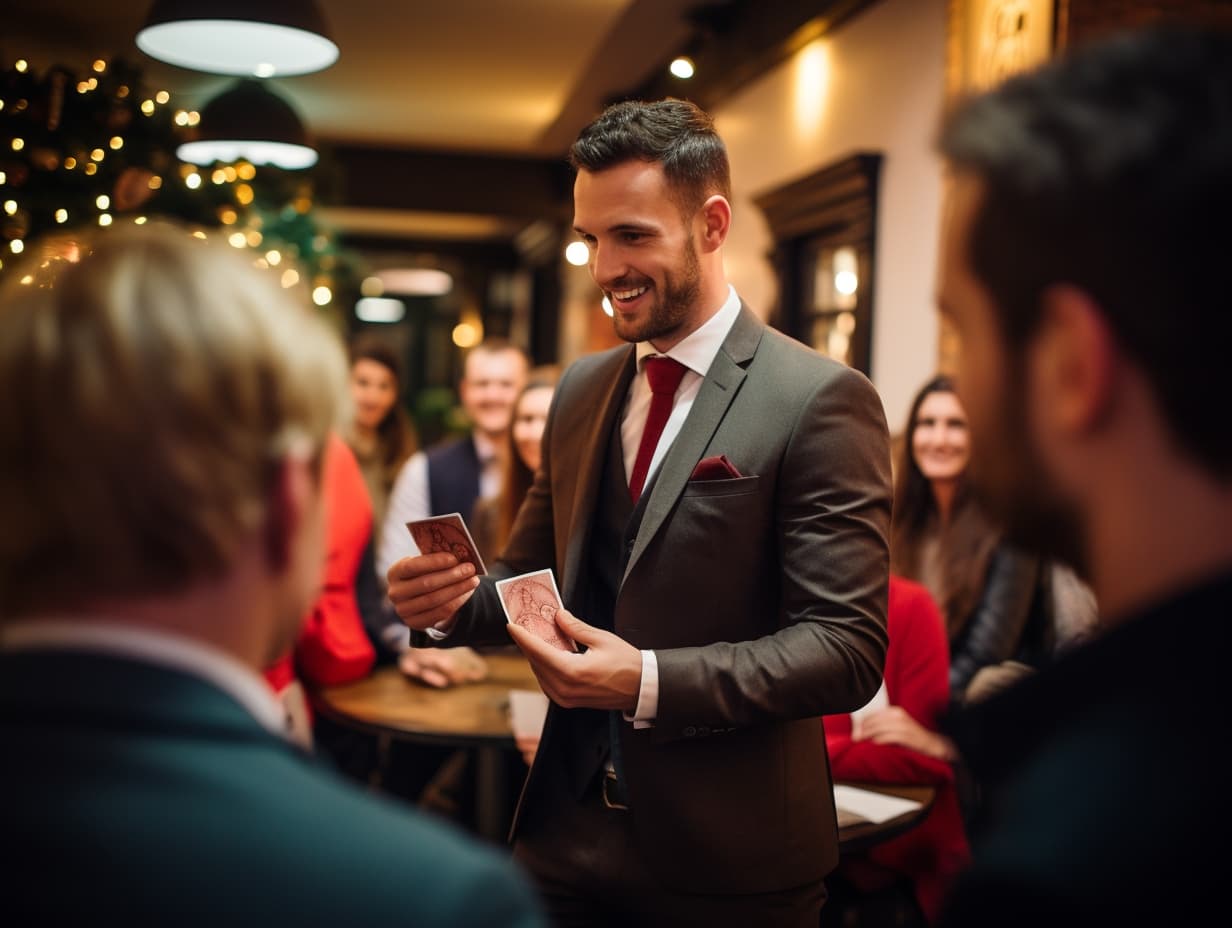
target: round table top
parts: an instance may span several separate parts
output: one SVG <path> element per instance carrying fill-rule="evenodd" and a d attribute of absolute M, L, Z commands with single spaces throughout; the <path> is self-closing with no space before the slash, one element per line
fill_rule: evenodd
<path fill-rule="evenodd" d="M 509 690 L 541 691 L 526 659 L 519 652 L 483 654 L 490 673 L 484 681 L 437 689 L 409 679 L 394 666 L 381 667 L 365 679 L 342 685 L 322 688 L 313 693 L 313 705 L 323 714 L 346 726 L 404 740 L 456 746 L 514 745 L 509 716 Z"/>

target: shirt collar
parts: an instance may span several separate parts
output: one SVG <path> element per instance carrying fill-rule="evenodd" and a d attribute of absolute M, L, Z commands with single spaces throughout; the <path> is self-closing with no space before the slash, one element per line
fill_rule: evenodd
<path fill-rule="evenodd" d="M 736 320 L 741 307 L 741 301 L 734 288 L 729 284 L 727 298 L 717 312 L 698 328 L 670 349 L 666 354 L 700 376 L 704 377 Z M 636 355 L 639 371 L 644 367 L 643 361 L 646 357 L 661 354 L 649 341 L 636 343 Z"/>
<path fill-rule="evenodd" d="M 182 672 L 204 680 L 224 692 L 245 708 L 262 727 L 285 739 L 288 735 L 286 712 L 263 678 L 235 658 L 200 640 L 163 631 L 102 619 L 63 619 L 47 618 L 6 623 L 0 627 L 0 651 L 69 650 L 111 655 Z"/>

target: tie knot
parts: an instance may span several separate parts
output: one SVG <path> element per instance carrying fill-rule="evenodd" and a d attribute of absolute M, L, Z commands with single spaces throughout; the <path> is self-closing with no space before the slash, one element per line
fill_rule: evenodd
<path fill-rule="evenodd" d="M 665 356 L 652 356 L 645 359 L 645 370 L 652 394 L 657 395 L 665 394 L 674 395 L 686 370 L 685 366 L 675 359 Z"/>

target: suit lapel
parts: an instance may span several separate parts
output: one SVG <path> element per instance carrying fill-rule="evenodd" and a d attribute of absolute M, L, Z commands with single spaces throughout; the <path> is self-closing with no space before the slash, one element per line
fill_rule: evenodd
<path fill-rule="evenodd" d="M 564 573 L 561 591 L 565 603 L 571 602 L 576 591 L 579 573 L 590 537 L 600 483 L 614 429 L 618 428 L 618 422 L 636 366 L 635 350 L 631 345 L 626 351 L 615 354 L 611 372 L 600 374 L 598 379 L 608 381 L 596 398 L 596 407 L 602 413 L 590 420 L 590 429 L 576 436 L 565 436 L 565 442 L 580 441 L 582 450 L 578 459 L 578 473 L 568 525 L 568 547 L 564 561 Z"/>
<path fill-rule="evenodd" d="M 743 302 L 741 310 L 708 371 L 683 427 L 670 448 L 653 483 L 642 520 L 624 574 L 626 578 L 675 505 L 687 482 L 745 379 L 745 366 L 753 358 L 765 326 Z"/>

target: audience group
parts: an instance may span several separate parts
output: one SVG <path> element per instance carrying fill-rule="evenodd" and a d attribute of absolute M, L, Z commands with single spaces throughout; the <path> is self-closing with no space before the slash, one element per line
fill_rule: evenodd
<path fill-rule="evenodd" d="M 595 253 L 591 274 L 614 299 L 622 347 L 562 370 L 501 339 L 486 339 L 461 357 L 458 396 L 470 430 L 420 448 L 399 348 L 366 330 L 344 355 L 332 332 L 230 251 L 165 223 L 95 232 L 76 261 L 51 257 L 0 297 L 0 393 L 23 400 L 0 418 L 0 505 L 10 525 L 0 546 L 0 729 L 10 897 L 0 911 L 75 921 L 113 913 L 128 922 L 250 923 L 288 919 L 463 925 L 591 924 L 597 910 L 683 925 L 692 911 L 717 924 L 870 924 L 869 899 L 892 898 L 896 925 L 1182 922 L 1215 894 L 1217 865 L 1193 857 L 1227 823 L 1209 750 L 1221 722 L 1217 664 L 1228 638 L 1232 446 L 1204 402 L 1230 337 L 1214 273 L 1229 241 L 1221 211 L 1232 206 L 1232 41 L 1218 32 L 1163 28 L 1128 34 L 1075 51 L 955 108 L 937 143 L 955 179 L 946 204 L 938 306 L 965 340 L 955 370 L 931 377 L 913 397 L 893 456 L 871 384 L 765 328 L 725 281 L 721 249 L 731 218 L 725 153 L 707 115 L 683 101 L 615 104 L 582 133 L 572 152 L 578 229 Z M 389 798 L 361 792 L 374 757 L 313 713 L 310 693 L 393 664 L 417 685 L 449 688 L 484 678 L 491 648 L 525 652 L 552 703 L 542 742 L 519 742 L 530 768 L 513 859 Z M 564 656 L 499 621 L 494 589 L 448 555 L 419 553 L 406 522 L 459 512 L 496 578 L 552 565 L 567 601 L 554 620 L 583 653 Z M 932 787 L 931 807 L 915 827 L 858 853 L 837 856 L 830 780 Z M 666 309 L 621 249 L 666 247 L 609 239 L 627 207 L 652 231 L 660 215 L 694 215 L 684 283 L 667 272 L 660 289 L 683 302 L 704 294 L 721 309 L 689 328 Z M 410 799 L 459 794 L 466 754 L 406 748 L 386 771 Z M 766 602 L 791 621 L 747 626 L 721 618 L 731 603 Z M 655 420 L 665 431 L 641 491 L 624 480 Z M 671 624 L 686 586 L 722 631 Z M 783 799 L 820 811 L 826 835 L 805 834 Z M 758 815 L 725 800 L 735 783 Z M 588 497 L 577 477 L 597 473 Z"/>

